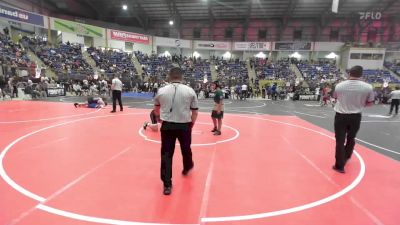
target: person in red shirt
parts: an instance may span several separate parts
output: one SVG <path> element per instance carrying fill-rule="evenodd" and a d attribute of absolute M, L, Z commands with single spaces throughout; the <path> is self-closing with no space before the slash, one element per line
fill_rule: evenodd
<path fill-rule="evenodd" d="M 328 101 L 329 99 L 330 101 L 330 94 L 331 90 L 329 86 L 330 85 L 326 85 L 322 90 L 322 101 L 321 106 L 326 106 Z"/>

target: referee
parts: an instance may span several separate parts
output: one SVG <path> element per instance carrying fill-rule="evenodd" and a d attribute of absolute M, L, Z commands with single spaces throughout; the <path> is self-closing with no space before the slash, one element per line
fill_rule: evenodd
<path fill-rule="evenodd" d="M 389 117 L 392 113 L 394 108 L 395 108 L 395 114 L 397 117 L 399 108 L 400 100 L 400 86 L 396 86 L 394 91 L 393 91 L 390 93 L 391 103 L 389 115 Z"/>
<path fill-rule="evenodd" d="M 334 108 L 336 112 L 334 126 L 336 141 L 336 152 L 335 154 L 336 162 L 333 168 L 336 172 L 345 173 L 344 167 L 348 160 L 351 158 L 355 144 L 355 138 L 360 126 L 362 115 L 361 116 L 362 110 L 365 106 L 370 106 L 374 101 L 374 93 L 371 85 L 361 80 L 363 69 L 361 66 L 355 66 L 350 69 L 348 79 L 336 85 L 334 93 L 334 98 L 336 98 L 337 102 Z"/>
<path fill-rule="evenodd" d="M 116 111 L 116 101 L 118 100 L 119 105 L 120 107 L 120 111 L 123 111 L 123 107 L 121 97 L 123 85 L 121 81 L 116 74 L 114 74 L 114 78 L 112 81 L 112 87 L 111 85 L 112 92 L 113 110 L 112 109 L 111 113 L 115 113 Z"/>
<path fill-rule="evenodd" d="M 161 179 L 164 185 L 163 195 L 170 195 L 172 190 L 172 165 L 176 139 L 178 139 L 181 147 L 181 151 L 183 159 L 183 169 L 182 174 L 187 175 L 194 165 L 192 158 L 191 143 L 191 138 L 192 128 L 197 118 L 198 112 L 198 101 L 194 90 L 191 88 L 181 83 L 183 79 L 183 71 L 179 68 L 175 67 L 170 70 L 169 75 L 169 84 L 159 89 L 155 99 L 154 111 L 156 116 L 159 116 L 162 121 L 161 132 Z"/>

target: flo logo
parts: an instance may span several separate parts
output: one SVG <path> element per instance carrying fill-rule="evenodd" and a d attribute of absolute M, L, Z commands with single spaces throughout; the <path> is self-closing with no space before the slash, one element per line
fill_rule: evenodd
<path fill-rule="evenodd" d="M 380 12 L 359 12 L 360 18 L 360 20 L 380 20 L 382 17 L 382 13 Z"/>

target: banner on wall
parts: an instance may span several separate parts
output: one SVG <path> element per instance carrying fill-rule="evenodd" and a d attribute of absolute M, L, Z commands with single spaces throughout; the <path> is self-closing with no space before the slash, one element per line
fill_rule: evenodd
<path fill-rule="evenodd" d="M 194 44 L 194 48 L 197 49 L 218 50 L 231 50 L 231 43 L 229 42 L 204 41 L 195 41 Z"/>
<path fill-rule="evenodd" d="M 90 25 L 76 22 L 59 19 L 55 18 L 51 18 L 51 29 L 71 33 L 73 33 L 86 36 L 102 38 L 105 36 L 105 29 L 100 27 Z"/>
<path fill-rule="evenodd" d="M 310 51 L 311 49 L 311 42 L 275 42 L 274 49 L 275 50 L 290 50 L 288 51 L 299 50 Z"/>
<path fill-rule="evenodd" d="M 234 50 L 247 51 L 269 51 L 270 49 L 270 43 L 268 42 L 235 42 L 234 45 Z"/>
<path fill-rule="evenodd" d="M 5 6 L 0 4 L 0 17 L 6 18 L 12 20 L 29 24 L 42 27 L 47 27 L 45 24 L 45 17 L 41 15 L 32 13 L 26 11 L 11 7 Z"/>
<path fill-rule="evenodd" d="M 143 34 L 133 33 L 123 31 L 113 30 L 109 30 L 110 35 L 110 39 L 114 40 L 118 40 L 122 41 L 127 42 L 139 43 L 149 45 L 150 43 L 150 37 L 146 35 Z"/>
<path fill-rule="evenodd" d="M 191 41 L 189 40 L 179 39 L 167 38 L 159 37 L 155 37 L 155 45 L 158 46 L 172 47 L 183 48 L 191 48 Z"/>

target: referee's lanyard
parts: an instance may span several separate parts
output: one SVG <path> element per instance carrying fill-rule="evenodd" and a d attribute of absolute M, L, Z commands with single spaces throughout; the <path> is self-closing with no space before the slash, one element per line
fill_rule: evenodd
<path fill-rule="evenodd" d="M 178 87 L 180 83 L 176 83 L 176 86 L 175 84 L 171 84 L 173 85 L 175 90 L 174 89 L 174 93 L 171 105 L 170 112 L 170 114 L 173 110 L 173 107 L 175 100 L 177 90 L 177 86 Z"/>

